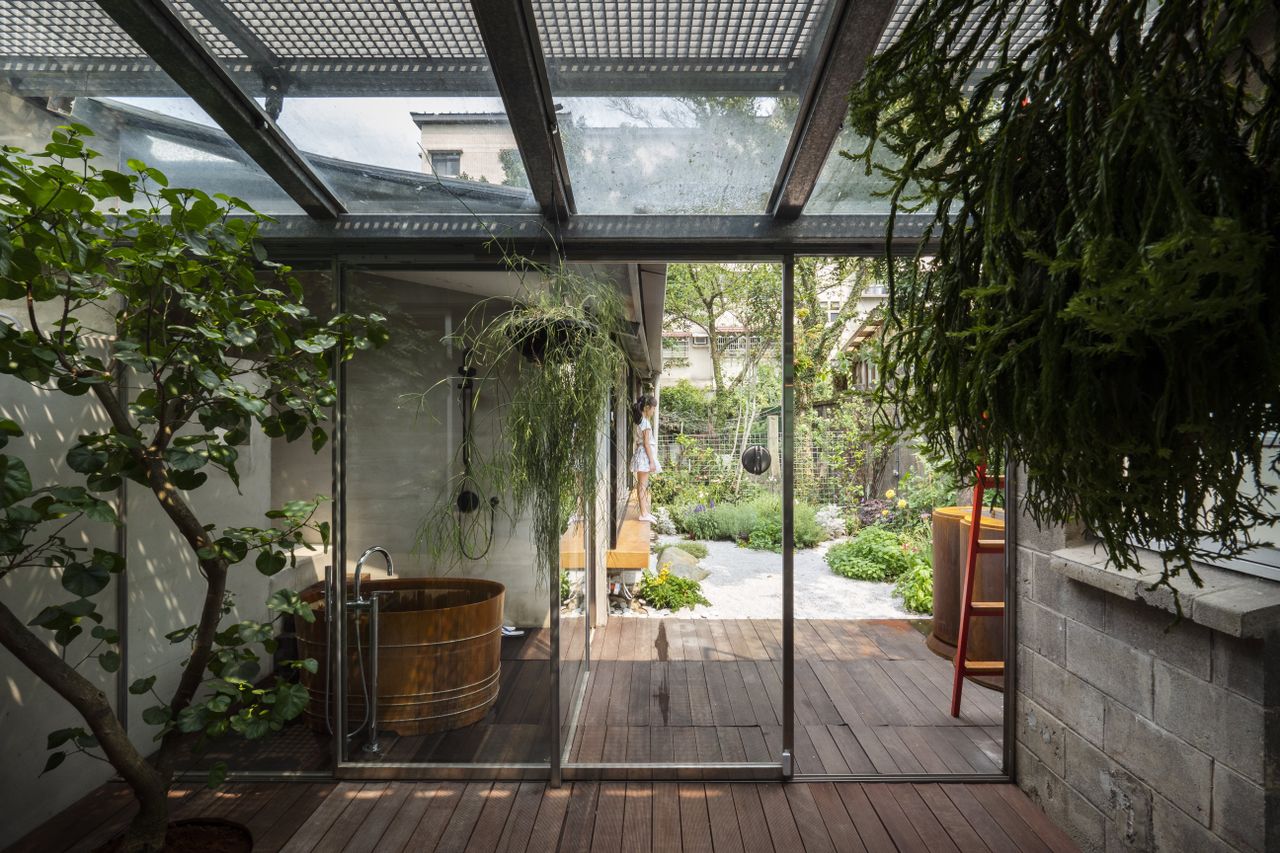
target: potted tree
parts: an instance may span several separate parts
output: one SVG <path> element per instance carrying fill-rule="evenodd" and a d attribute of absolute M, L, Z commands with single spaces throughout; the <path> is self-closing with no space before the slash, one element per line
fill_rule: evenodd
<path fill-rule="evenodd" d="M 223 626 L 233 606 L 227 579 L 252 553 L 257 570 L 268 575 L 284 569 L 308 527 L 327 542 L 328 526 L 311 522 L 315 502 L 296 503 L 268 513 L 275 526 L 227 528 L 197 514 L 188 495 L 206 482 L 210 468 L 238 485 L 237 458 L 255 425 L 271 436 L 308 439 L 318 451 L 328 439 L 322 424 L 336 395 L 331 373 L 336 362 L 385 339 L 379 316 L 318 318 L 304 305 L 302 287 L 286 268 L 267 263 L 254 239 L 263 218 L 238 199 L 168 186 L 164 174 L 133 160 L 126 172 L 99 167 L 83 126 L 56 130 L 44 151 L 29 155 L 10 147 L 0 149 L 0 300 L 18 300 L 23 309 L 13 323 L 0 319 L 0 371 L 41 389 L 92 397 L 107 428 L 78 435 L 65 458 L 77 481 L 38 486 L 18 456 L 0 452 L 0 575 L 53 571 L 70 600 L 46 608 L 27 622 L 0 601 L 0 643 L 79 712 L 85 725 L 49 734 L 48 772 L 74 752 L 101 752 L 134 792 L 140 809 L 120 842 L 125 850 L 161 850 L 169 821 L 166 796 L 187 738 L 262 737 L 300 713 L 307 700 L 303 687 L 284 678 L 260 681 L 259 652 L 274 651 L 273 625 L 244 620 Z M 198 621 L 166 635 L 189 651 L 174 689 L 160 696 L 153 677 L 134 682 L 130 693 L 155 696 L 143 719 L 157 731 L 158 749 L 149 756 L 130 741 L 105 696 L 70 659 L 48 648 L 46 631 L 64 651 L 87 629 L 95 644 L 83 661 L 114 672 L 119 666 L 120 630 L 104 624 L 95 599 L 125 567 L 123 555 L 99 548 L 87 553 L 65 534 L 69 524 L 81 518 L 109 525 L 117 519 L 110 497 L 128 479 L 151 495 L 199 570 L 202 598 Z M 280 592 L 268 602 L 271 612 L 314 618 L 294 593 Z M 0 445 L 23 432 L 22 424 L 11 418 L 0 421 Z M 293 668 L 314 668 L 315 661 L 291 661 Z"/>

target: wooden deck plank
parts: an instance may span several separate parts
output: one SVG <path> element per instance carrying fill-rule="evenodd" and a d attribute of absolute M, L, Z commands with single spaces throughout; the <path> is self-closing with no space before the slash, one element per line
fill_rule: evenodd
<path fill-rule="evenodd" d="M 832 783 L 815 783 L 807 786 L 836 853 L 867 853 L 867 848 L 864 844 L 837 791 Z"/>
<path fill-rule="evenodd" d="M 539 782 L 523 782 L 519 786 L 512 808 L 495 849 L 495 853 L 523 853 L 529 841 L 539 809 L 542 803 L 545 786 Z"/>
<path fill-rule="evenodd" d="M 653 785 L 652 794 L 652 848 L 655 853 L 678 853 L 681 849 L 681 829 L 679 795 L 676 783 L 668 782 L 660 782 Z"/>
<path fill-rule="evenodd" d="M 687 853 L 712 853 L 712 838 L 706 800 L 705 786 L 701 783 L 680 783 L 678 788 L 681 832 L 681 849 Z"/>
<path fill-rule="evenodd" d="M 621 846 L 622 853 L 648 853 L 652 846 L 653 832 L 653 787 L 650 783 L 634 782 L 627 782 L 626 787 Z"/>
<path fill-rule="evenodd" d="M 519 789 L 518 783 L 506 782 L 495 782 L 485 795 L 483 807 L 465 849 L 471 853 L 491 853 L 496 849 L 501 838 Z"/>
<path fill-rule="evenodd" d="M 709 783 L 705 785 L 707 813 L 709 818 L 712 847 L 717 853 L 743 853 L 744 849 L 741 832 L 730 785 L 726 783 Z"/>
<path fill-rule="evenodd" d="M 551 850 L 594 850 L 633 853 L 650 850 L 728 851 L 826 851 L 856 853 L 885 850 L 1070 853 L 1077 848 L 1024 794 L 1008 784 L 790 783 L 618 782 L 580 782 L 555 790 L 540 782 L 453 782 L 233 783 L 218 791 L 193 790 L 176 811 L 187 816 L 224 816 L 245 821 L 255 833 L 255 850 L 340 848 L 350 851 L 505 851 L 509 853 L 546 853 Z M 62 822 L 89 838 L 107 822 L 100 818 L 111 809 L 90 809 Z M 84 813 L 100 817 L 97 827 L 81 824 Z"/>
<path fill-rule="evenodd" d="M 600 784 L 594 826 L 592 831 L 590 850 L 594 853 L 621 853 L 623 836 L 626 801 L 626 783 L 606 782 Z"/>
<path fill-rule="evenodd" d="M 557 850 L 566 853 L 584 853 L 590 849 L 596 816 L 596 809 L 601 783 L 591 782 L 578 782 L 573 784 L 566 815 Z"/>

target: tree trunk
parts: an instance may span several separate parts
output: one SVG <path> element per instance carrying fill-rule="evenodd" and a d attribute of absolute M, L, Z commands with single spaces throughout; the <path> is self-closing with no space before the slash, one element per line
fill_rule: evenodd
<path fill-rule="evenodd" d="M 6 605 L 0 602 L 0 643 L 36 676 L 66 700 L 83 718 L 112 765 L 132 790 L 141 807 L 126 835 L 126 850 L 158 850 L 162 848 L 168 820 L 167 791 L 170 778 L 150 765 L 129 739 L 111 707 L 106 695 L 37 638 Z"/>

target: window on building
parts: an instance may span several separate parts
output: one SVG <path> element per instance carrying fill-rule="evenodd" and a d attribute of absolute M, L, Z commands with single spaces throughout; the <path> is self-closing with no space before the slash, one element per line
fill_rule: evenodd
<path fill-rule="evenodd" d="M 828 325 L 837 321 L 839 317 L 842 307 L 840 303 L 836 301 L 830 301 L 823 304 L 827 314 L 827 321 Z"/>
<path fill-rule="evenodd" d="M 430 151 L 429 154 L 432 171 L 439 177 L 459 177 L 461 170 L 461 151 Z"/>
<path fill-rule="evenodd" d="M 888 294 L 888 288 L 887 284 L 881 283 L 867 285 L 863 295 L 884 296 Z"/>
<path fill-rule="evenodd" d="M 686 337 L 664 337 L 662 341 L 663 354 L 664 358 L 687 358 L 689 351 L 689 339 Z"/>
<path fill-rule="evenodd" d="M 695 347 L 705 347 L 709 346 L 709 336 L 705 335 L 692 335 L 692 345 Z"/>

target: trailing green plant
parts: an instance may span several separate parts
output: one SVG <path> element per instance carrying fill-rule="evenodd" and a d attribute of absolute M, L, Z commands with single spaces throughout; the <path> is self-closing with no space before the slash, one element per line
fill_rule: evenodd
<path fill-rule="evenodd" d="M 910 568 L 900 576 L 894 586 L 892 594 L 902 599 L 904 608 L 912 613 L 933 614 L 933 571 L 929 560 L 922 558 L 913 559 Z"/>
<path fill-rule="evenodd" d="M 921 549 L 909 537 L 881 526 L 864 527 L 849 541 L 833 545 L 826 553 L 825 560 L 834 573 L 851 579 L 877 581 L 893 580 L 910 570 L 914 561 L 920 559 Z"/>
<path fill-rule="evenodd" d="M 875 56 L 851 96 L 851 124 L 868 142 L 852 159 L 882 177 L 894 209 L 887 236 L 892 240 L 897 213 L 922 210 L 932 219 L 913 272 L 893 277 L 883 356 L 881 404 L 961 472 L 983 459 L 998 465 L 1007 448 L 1027 473 L 1020 497 L 1037 522 L 1080 521 L 1101 538 L 1113 563 L 1136 569 L 1138 545 L 1153 547 L 1163 560 L 1162 585 L 1196 559 L 1234 555 L 1248 549 L 1253 529 L 1272 520 L 1263 435 L 1280 429 L 1280 96 L 1274 1 L 1268 0 L 1189 0 L 1185 2 L 1073 0 L 1036 5 L 1016 0 L 921 0 L 894 43 Z"/>
<path fill-rule="evenodd" d="M 503 261 L 522 281 L 514 300 L 484 299 L 472 308 L 449 341 L 468 354 L 480 380 L 472 405 L 478 405 L 482 395 L 495 395 L 500 412 L 501 437 L 483 459 L 476 459 L 473 475 L 478 482 L 499 486 L 511 495 L 505 511 L 514 517 L 526 511 L 531 515 L 535 545 L 534 575 L 540 585 L 557 577 L 560 537 L 571 514 L 585 518 L 597 495 L 598 426 L 605 417 L 611 390 L 616 389 L 627 363 L 621 341 L 629 331 L 624 308 L 614 282 L 563 263 L 546 264 L 503 251 Z"/>
<path fill-rule="evenodd" d="M 673 546 L 683 551 L 700 560 L 706 558 L 709 552 L 708 548 L 703 542 L 686 540 L 675 542 Z"/>
<path fill-rule="evenodd" d="M 47 606 L 26 624 L 0 601 L 0 644 L 76 709 L 86 723 L 49 734 L 47 773 L 75 753 L 105 757 L 137 796 L 139 808 L 122 841 L 125 850 L 157 850 L 163 845 L 168 819 L 167 790 L 188 743 L 226 736 L 261 737 L 300 713 L 308 700 L 305 688 L 284 678 L 262 681 L 258 660 L 276 649 L 274 621 L 222 623 L 234 606 L 227 586 L 233 568 L 253 555 L 257 571 L 270 576 L 288 566 L 308 530 L 328 544 L 328 524 L 312 522 L 316 501 L 296 502 L 266 514 L 279 526 L 227 527 L 196 510 L 189 497 L 217 471 L 239 486 L 238 457 L 254 428 L 289 442 L 306 437 L 315 451 L 328 441 L 323 423 L 337 395 L 331 373 L 339 362 L 386 339 L 380 317 L 339 314 L 324 320 L 304 305 L 302 285 L 282 266 L 267 263 L 255 238 L 263 218 L 237 198 L 170 186 L 162 172 L 131 159 L 125 172 L 100 166 L 84 126 L 58 128 L 42 152 L 0 147 L 0 299 L 25 302 L 22 321 L 0 320 L 0 372 L 43 391 L 90 398 L 102 427 L 73 437 L 58 483 L 37 485 L 19 456 L 0 453 L 0 579 L 57 576 L 71 600 Z M 160 742 L 149 758 L 134 744 L 96 681 L 79 671 L 90 660 L 109 673 L 120 668 L 120 632 L 105 624 L 96 600 L 124 567 L 123 555 L 80 546 L 72 524 L 117 522 L 110 499 L 127 479 L 153 497 L 183 556 L 198 568 L 201 603 L 196 621 L 163 634 L 188 652 L 175 687 L 161 696 L 153 676 L 134 681 L 129 692 L 157 700 L 141 716 Z M 269 611 L 311 620 L 311 609 L 294 593 L 282 590 L 267 601 Z M 23 423 L 0 419 L 0 449 L 23 432 Z M 42 429 L 32 437 L 39 453 L 61 437 L 57 429 Z M 283 663 L 315 672 L 314 659 Z M 212 785 L 226 773 L 220 762 L 209 775 Z M 91 647 L 72 647 L 87 628 Z M 14 407 L 14 418 L 33 418 L 28 408 Z"/>
<path fill-rule="evenodd" d="M 562 605 L 567 603 L 572 595 L 572 587 L 567 570 L 561 569 L 559 573 L 559 582 L 560 602 Z"/>
<path fill-rule="evenodd" d="M 710 601 L 703 595 L 699 581 L 672 574 L 670 570 L 670 564 L 664 564 L 655 575 L 646 570 L 642 574 L 638 590 L 639 597 L 654 608 L 676 611 L 687 607 L 691 609 L 698 605 L 710 606 Z"/>

